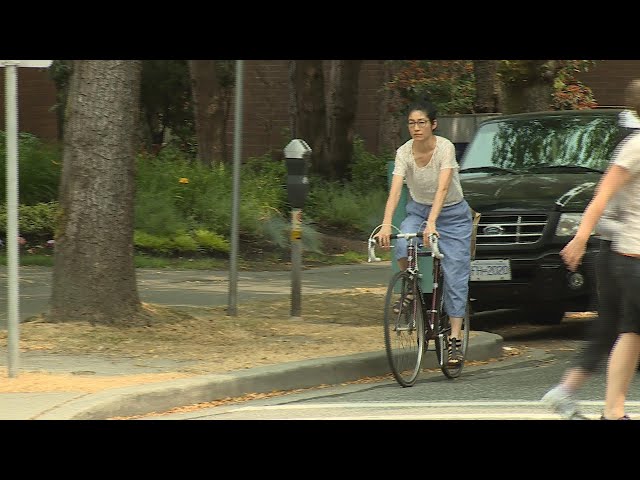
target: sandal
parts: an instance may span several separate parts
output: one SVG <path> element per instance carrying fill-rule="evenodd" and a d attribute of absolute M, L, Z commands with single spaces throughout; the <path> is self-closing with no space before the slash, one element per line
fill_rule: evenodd
<path fill-rule="evenodd" d="M 414 298 L 413 293 L 407 293 L 404 297 L 397 301 L 393 306 L 393 312 L 397 314 L 403 313 L 409 309 Z"/>
<path fill-rule="evenodd" d="M 449 338 L 448 355 L 448 365 L 453 366 L 458 366 L 463 360 L 463 356 L 461 350 L 461 340 L 454 337 Z"/>

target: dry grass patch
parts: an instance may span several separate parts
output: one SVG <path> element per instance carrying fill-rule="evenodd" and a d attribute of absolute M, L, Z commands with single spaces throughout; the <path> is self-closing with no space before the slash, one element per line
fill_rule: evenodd
<path fill-rule="evenodd" d="M 238 305 L 238 315 L 228 316 L 225 307 L 193 308 L 178 311 L 167 307 L 145 304 L 145 309 L 154 315 L 153 325 L 124 327 L 98 325 L 94 326 L 84 323 L 46 323 L 41 316 L 20 325 L 20 351 L 43 351 L 61 354 L 96 354 L 121 358 L 156 358 L 194 362 L 178 371 L 189 374 L 218 373 L 285 362 L 374 351 L 383 349 L 382 319 L 383 293 L 370 289 L 352 289 L 347 291 L 304 297 L 301 305 L 302 319 L 291 319 L 290 314 L 290 300 L 262 301 Z M 6 346 L 7 340 L 6 332 L 0 332 L 0 345 Z"/>

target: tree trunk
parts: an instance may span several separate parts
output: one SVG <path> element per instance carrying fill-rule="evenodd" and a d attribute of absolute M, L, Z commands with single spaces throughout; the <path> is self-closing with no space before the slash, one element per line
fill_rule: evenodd
<path fill-rule="evenodd" d="M 196 135 L 198 145 L 197 154 L 199 161 L 205 165 L 212 166 L 223 161 L 223 156 L 225 151 L 223 134 L 225 130 L 224 126 L 225 118 L 225 96 L 221 89 L 215 60 L 190 60 L 189 65 L 194 105 L 194 112 Z"/>
<path fill-rule="evenodd" d="M 64 151 L 60 190 L 60 202 L 62 213 L 56 236 L 51 303 L 49 321 L 58 322 L 87 321 L 93 324 L 128 324 L 141 307 L 137 290 L 133 243 L 135 180 L 135 138 L 139 117 L 140 61 L 88 60 L 75 62 L 68 99 L 67 120 L 64 137 Z"/>
<path fill-rule="evenodd" d="M 492 113 L 499 112 L 498 103 L 497 63 L 497 60 L 474 60 L 473 64 L 475 79 L 475 87 L 476 91 L 474 105 L 474 109 L 475 113 Z"/>
<path fill-rule="evenodd" d="M 326 111 L 324 91 L 324 81 L 322 60 L 296 60 L 290 62 L 290 121 L 292 138 L 298 138 L 304 140 L 312 150 L 310 171 L 324 176 L 328 175 L 329 169 L 325 161 L 325 141 Z"/>
<path fill-rule="evenodd" d="M 379 111 L 378 134 L 378 155 L 388 153 L 393 154 L 400 144 L 402 136 L 402 128 L 404 124 L 400 109 L 402 102 L 399 94 L 397 90 L 382 89 L 381 94 L 381 98 Z M 400 61 L 387 60 L 383 62 L 383 86 L 391 81 L 399 69 Z"/>
<path fill-rule="evenodd" d="M 511 81 L 502 82 L 503 94 L 503 113 L 517 113 L 552 110 L 553 81 L 559 68 L 558 62 L 551 60 L 529 60 L 520 62 L 520 68 L 521 74 Z"/>
<path fill-rule="evenodd" d="M 329 178 L 335 180 L 348 179 L 353 152 L 354 126 L 356 113 L 361 60 L 334 60 L 330 62 L 328 100 L 327 155 L 330 169 Z"/>

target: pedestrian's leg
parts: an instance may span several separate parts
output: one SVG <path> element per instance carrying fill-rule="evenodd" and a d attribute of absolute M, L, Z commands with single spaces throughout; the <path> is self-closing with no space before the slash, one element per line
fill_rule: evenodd
<path fill-rule="evenodd" d="M 578 354 L 576 366 L 567 370 L 560 383 L 568 393 L 572 394 L 579 390 L 585 382 L 598 368 L 608 356 L 612 349 L 618 334 L 618 325 L 622 312 L 620 307 L 621 301 L 621 295 L 611 268 L 612 260 L 611 241 L 601 239 L 598 252 L 594 264 L 595 270 L 598 316 L 590 323 L 585 344 Z"/>
<path fill-rule="evenodd" d="M 605 403 L 604 416 L 607 419 L 619 419 L 625 415 L 625 402 L 627 393 L 631 382 L 635 374 L 640 356 L 640 335 L 634 333 L 628 332 L 620 335 L 610 355 L 607 370 L 607 379 Z"/>

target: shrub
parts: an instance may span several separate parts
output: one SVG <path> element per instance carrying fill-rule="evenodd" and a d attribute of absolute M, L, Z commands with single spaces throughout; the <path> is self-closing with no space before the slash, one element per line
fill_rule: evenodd
<path fill-rule="evenodd" d="M 310 191 L 308 203 L 309 204 L 308 213 L 313 219 L 315 223 L 339 230 L 346 234 L 361 234 L 368 233 L 381 221 L 387 196 L 386 191 L 381 188 L 363 192 L 356 191 L 352 186 L 338 182 L 332 182 L 317 187 Z"/>
<path fill-rule="evenodd" d="M 59 206 L 57 202 L 52 202 L 48 203 L 41 203 L 34 205 L 20 205 L 18 209 L 18 227 L 20 235 L 32 237 L 39 241 L 53 239 L 57 220 L 59 213 Z M 6 205 L 0 205 L 0 232 L 4 238 L 6 234 L 7 215 Z"/>
<path fill-rule="evenodd" d="M 230 249 L 230 246 L 228 241 L 214 232 L 203 229 L 198 229 L 193 232 L 193 237 L 199 246 L 201 250 L 216 252 L 229 253 Z"/>
<path fill-rule="evenodd" d="M 48 203 L 57 200 L 57 195 L 62 162 L 62 151 L 59 145 L 46 144 L 32 134 L 21 132 L 18 137 L 19 184 L 18 182 L 19 203 L 23 205 L 33 205 L 39 203 Z M 0 130 L 0 198 L 6 199 L 6 133 Z"/>

